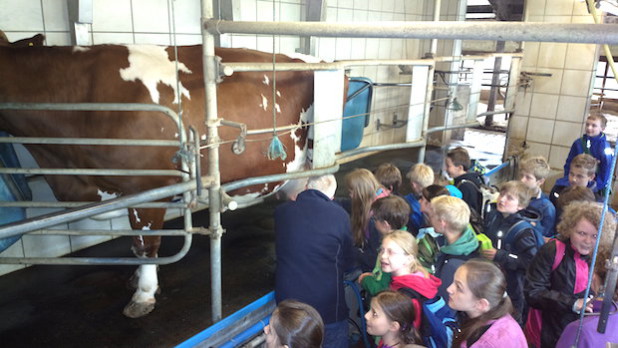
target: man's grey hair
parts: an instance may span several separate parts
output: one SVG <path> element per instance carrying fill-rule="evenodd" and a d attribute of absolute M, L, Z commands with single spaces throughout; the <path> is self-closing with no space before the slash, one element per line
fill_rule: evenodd
<path fill-rule="evenodd" d="M 319 176 L 314 176 L 309 178 L 306 185 L 307 189 L 313 189 L 317 190 L 321 192 L 331 199 L 333 199 L 337 188 L 337 184 L 335 176 L 331 174 Z"/>

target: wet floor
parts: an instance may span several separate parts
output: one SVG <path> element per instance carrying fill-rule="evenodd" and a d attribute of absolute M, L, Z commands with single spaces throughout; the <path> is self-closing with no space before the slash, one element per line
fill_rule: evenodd
<path fill-rule="evenodd" d="M 125 284 L 136 267 L 121 266 L 34 266 L 0 277 L 0 347 L 171 347 L 182 342 L 211 325 L 210 304 L 209 237 L 195 235 L 188 255 L 174 264 L 161 266 L 159 272 L 161 292 L 157 297 L 157 305 L 154 311 L 143 319 L 128 319 L 121 314 L 132 294 Z M 225 317 L 274 289 L 274 255 L 273 210 L 280 202 L 269 200 L 263 204 L 222 214 L 222 222 L 227 231 L 222 240 L 222 267 L 223 313 Z M 337 176 L 341 184 L 344 173 L 359 167 L 374 169 L 383 162 L 392 162 L 405 173 L 417 158 L 417 149 L 385 152 L 343 165 Z M 129 238 L 123 237 L 77 252 L 75 256 L 131 256 Z M 159 256 L 171 256 L 181 248 L 182 238 L 164 237 Z M 427 151 L 427 162 L 439 167 L 441 162 L 440 151 Z M 206 212 L 194 213 L 194 225 L 207 225 L 208 217 Z M 166 227 L 171 228 L 177 224 L 172 221 Z M 340 188 L 337 195 L 346 195 Z M 403 191 L 409 190 L 405 184 Z"/>

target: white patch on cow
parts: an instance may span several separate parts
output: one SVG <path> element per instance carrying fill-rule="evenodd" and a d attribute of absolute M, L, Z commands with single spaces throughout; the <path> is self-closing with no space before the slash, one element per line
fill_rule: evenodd
<path fill-rule="evenodd" d="M 99 190 L 101 189 L 97 189 L 97 194 L 101 197 L 101 201 L 117 198 L 118 196 L 117 194 L 112 192 L 111 193 L 104 191 Z"/>
<path fill-rule="evenodd" d="M 280 105 L 277 103 L 275 104 L 275 108 L 278 113 L 281 113 Z"/>
<path fill-rule="evenodd" d="M 147 226 L 143 226 L 142 229 L 143 230 L 151 230 L 151 228 L 152 222 L 149 222 Z M 140 238 L 142 237 L 141 235 Z"/>
<path fill-rule="evenodd" d="M 299 53 L 293 53 L 289 54 L 286 54 L 288 57 L 302 60 L 306 63 L 321 63 L 322 61 L 320 58 L 312 56 Z"/>
<path fill-rule="evenodd" d="M 263 85 L 264 84 L 268 86 L 269 84 L 269 79 L 267 75 L 264 75 Z"/>
<path fill-rule="evenodd" d="M 202 140 L 206 140 L 207 139 L 207 135 L 206 134 L 202 134 L 200 138 Z"/>
<path fill-rule="evenodd" d="M 277 90 L 276 93 L 277 96 L 280 97 L 281 97 L 281 94 L 279 90 Z"/>
<path fill-rule="evenodd" d="M 261 105 L 260 103 L 260 107 L 262 107 L 266 112 L 268 105 L 268 101 L 266 97 L 262 94 L 261 93 L 262 103 Z"/>
<path fill-rule="evenodd" d="M 138 282 L 138 286 L 132 298 L 132 300 L 138 303 L 151 303 L 155 302 L 154 296 L 158 288 L 157 265 L 141 265 L 138 270 L 139 278 Z"/>
<path fill-rule="evenodd" d="M 127 209 L 120 209 L 93 216 L 91 217 L 96 220 L 106 220 L 111 219 L 122 216 L 127 214 Z M 103 191 L 97 188 L 97 193 L 100 197 L 100 201 L 105 201 L 111 199 L 119 197 L 120 196 L 116 193 Z"/>
<path fill-rule="evenodd" d="M 261 191 L 262 194 L 268 192 L 268 184 L 264 184 L 264 186 L 262 190 Z"/>
<path fill-rule="evenodd" d="M 313 106 L 310 106 L 308 110 L 302 110 L 299 118 L 299 122 L 295 128 L 290 131 L 290 136 L 294 142 L 294 154 L 295 152 L 294 160 L 286 164 L 286 172 L 292 172 L 301 170 L 305 168 L 306 162 L 306 158 L 308 142 L 301 144 L 298 143 L 300 139 L 296 134 L 296 132 L 302 125 L 311 121 L 313 113 Z"/>
<path fill-rule="evenodd" d="M 81 46 L 74 46 L 72 52 L 73 50 L 73 53 L 81 52 L 85 52 L 90 50 L 90 48 Z"/>
<path fill-rule="evenodd" d="M 175 133 L 174 136 L 176 138 L 180 137 L 179 136 L 179 133 Z"/>
<path fill-rule="evenodd" d="M 136 209 L 132 209 L 134 216 L 135 219 L 138 224 L 139 222 L 140 224 L 141 220 Z"/>
<path fill-rule="evenodd" d="M 128 68 L 120 70 L 120 75 L 123 80 L 130 81 L 140 80 L 148 90 L 154 103 L 159 103 L 160 95 L 156 85 L 162 83 L 170 87 L 174 90 L 174 103 L 178 105 L 178 94 L 180 93 L 190 100 L 190 93 L 181 83 L 177 83 L 176 76 L 176 62 L 171 60 L 166 51 L 166 47 L 149 45 L 131 45 L 127 47 L 129 51 L 128 60 L 130 65 Z M 187 68 L 185 64 L 178 62 L 177 65 L 179 71 L 189 74 L 193 72 Z"/>
<path fill-rule="evenodd" d="M 165 129 L 164 127 L 161 127 L 161 133 L 163 133 Z"/>

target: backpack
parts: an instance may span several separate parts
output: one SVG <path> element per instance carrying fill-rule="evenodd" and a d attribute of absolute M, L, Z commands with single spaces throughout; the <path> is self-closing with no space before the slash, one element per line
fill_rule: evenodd
<path fill-rule="evenodd" d="M 538 249 L 545 244 L 545 240 L 543 235 L 541 231 L 534 226 L 529 222 L 525 220 L 519 220 L 508 229 L 504 236 L 504 243 L 509 244 L 513 241 L 518 237 L 519 233 L 528 228 L 532 229 L 536 242 Z"/>
<path fill-rule="evenodd" d="M 429 299 L 421 295 L 416 291 L 410 288 L 405 287 L 397 290 L 401 293 L 413 299 L 417 299 L 421 304 L 421 325 L 420 334 L 425 346 L 431 348 L 436 348 L 451 347 L 455 333 L 458 329 L 458 325 L 456 319 L 456 313 L 447 305 L 445 300 L 439 296 Z"/>
<path fill-rule="evenodd" d="M 491 203 L 496 202 L 499 194 L 499 192 L 497 188 L 493 186 L 489 186 L 485 184 L 479 185 L 473 181 L 465 179 L 462 179 L 456 187 L 458 188 L 464 183 L 471 183 L 473 187 L 477 190 L 480 201 L 480 206 L 479 204 L 480 211 L 476 212 L 479 217 L 483 219 L 488 211 Z M 479 174 L 479 179 L 484 182 L 483 178 Z"/>
<path fill-rule="evenodd" d="M 435 263 L 437 255 L 440 249 L 440 247 L 434 237 L 430 234 L 426 233 L 422 238 L 418 239 L 418 249 L 417 258 L 422 266 L 431 274 L 435 274 Z"/>

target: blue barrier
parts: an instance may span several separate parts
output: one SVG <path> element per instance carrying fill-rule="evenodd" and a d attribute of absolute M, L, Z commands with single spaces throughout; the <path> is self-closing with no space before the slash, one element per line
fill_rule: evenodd
<path fill-rule="evenodd" d="M 176 346 L 176 348 L 191 348 L 199 345 L 209 340 L 218 340 L 223 341 L 219 347 L 232 347 L 241 343 L 239 339 L 246 339 L 250 338 L 261 330 L 268 322 L 270 315 L 275 307 L 275 303 L 274 290 L 264 296 L 213 325 Z M 241 322 L 247 322 L 250 317 L 261 310 L 266 312 L 260 319 L 254 318 L 255 323 L 249 322 L 250 326 L 244 329 L 240 332 L 226 339 L 224 334 L 229 334 L 232 328 L 237 328 Z M 206 345 L 211 347 L 211 344 Z"/>

